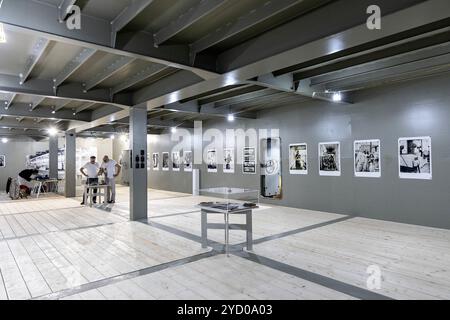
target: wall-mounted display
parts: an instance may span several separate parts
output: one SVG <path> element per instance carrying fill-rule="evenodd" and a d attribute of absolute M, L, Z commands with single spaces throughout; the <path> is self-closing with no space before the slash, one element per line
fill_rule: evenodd
<path fill-rule="evenodd" d="M 409 179 L 432 179 L 432 160 L 431 137 L 409 137 L 405 138 L 400 138 L 398 141 L 399 165 L 399 174 L 400 178 Z"/>
<path fill-rule="evenodd" d="M 193 162 L 192 151 L 184 151 L 183 156 L 183 161 L 184 171 L 187 172 L 191 172 L 193 167 Z"/>
<path fill-rule="evenodd" d="M 243 174 L 256 174 L 256 160 L 257 162 L 256 155 L 256 148 L 252 147 L 245 147 L 243 150 Z"/>
<path fill-rule="evenodd" d="M 340 151 L 340 142 L 325 142 L 323 143 L 319 143 L 319 174 L 322 176 L 341 176 Z"/>
<path fill-rule="evenodd" d="M 4 155 L 0 155 L 0 168 L 5 168 L 6 166 L 6 156 Z"/>
<path fill-rule="evenodd" d="M 282 194 L 282 183 L 281 168 L 281 138 L 267 138 L 261 139 L 260 148 L 260 155 L 261 169 L 260 173 L 261 179 L 261 196 L 268 198 L 276 198 L 280 199 Z"/>
<path fill-rule="evenodd" d="M 163 152 L 162 155 L 162 170 L 165 171 L 169 171 L 169 153 L 167 152 Z"/>
<path fill-rule="evenodd" d="M 175 171 L 180 171 L 181 161 L 180 156 L 180 152 L 172 152 L 172 170 Z"/>
<path fill-rule="evenodd" d="M 307 150 L 307 143 L 299 143 L 297 144 L 293 144 L 289 145 L 289 170 L 290 174 L 301 174 L 305 175 L 308 174 Z"/>
<path fill-rule="evenodd" d="M 152 167 L 154 171 L 159 171 L 159 153 L 153 153 L 152 156 Z"/>
<path fill-rule="evenodd" d="M 381 177 L 381 165 L 380 161 L 381 157 L 381 145 L 380 140 L 375 139 L 373 140 L 362 140 L 354 142 L 354 173 L 356 177 Z"/>
<path fill-rule="evenodd" d="M 225 148 L 227 149 L 224 149 L 224 157 L 223 172 L 226 173 L 234 173 L 235 171 L 234 149 L 229 148 Z"/>
<path fill-rule="evenodd" d="M 207 158 L 208 172 L 213 173 L 217 173 L 217 153 L 215 149 L 212 149 L 207 151 Z"/>

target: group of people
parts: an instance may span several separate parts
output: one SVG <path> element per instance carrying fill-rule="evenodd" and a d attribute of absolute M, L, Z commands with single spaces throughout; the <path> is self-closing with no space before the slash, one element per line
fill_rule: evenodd
<path fill-rule="evenodd" d="M 103 162 L 101 165 L 96 162 L 96 156 L 90 156 L 90 161 L 80 168 L 81 174 L 87 178 L 86 185 L 98 185 L 99 181 L 99 176 L 105 174 L 105 182 L 108 186 L 107 191 L 107 203 L 115 203 L 116 193 L 116 185 L 115 178 L 120 174 L 121 170 L 121 166 L 114 160 L 105 155 L 103 158 Z M 83 201 L 80 205 L 84 205 L 85 195 L 83 195 Z M 94 197 L 92 202 L 96 203 L 96 197 Z M 94 189 L 94 194 L 97 194 L 97 189 Z"/>

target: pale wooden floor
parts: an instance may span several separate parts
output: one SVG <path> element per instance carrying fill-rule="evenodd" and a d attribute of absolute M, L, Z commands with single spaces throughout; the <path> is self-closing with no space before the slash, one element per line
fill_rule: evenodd
<path fill-rule="evenodd" d="M 232 254 L 228 257 L 216 252 L 210 254 L 201 249 L 198 239 L 200 232 L 200 215 L 195 205 L 209 198 L 149 189 L 149 224 L 128 221 L 128 189 L 122 186 L 118 191 L 118 202 L 107 211 L 79 206 L 79 200 L 59 198 L 0 202 L 0 299 L 222 299 L 356 299 L 355 288 L 369 294 L 377 294 L 396 299 L 450 299 L 450 231 L 291 208 L 265 206 L 254 213 L 255 260 Z M 367 269 L 372 264 L 381 269 L 381 289 L 371 291 L 366 287 Z M 231 231 L 231 244 L 239 244 L 245 241 L 243 231 Z M 223 244 L 223 230 L 209 231 L 209 239 Z M 212 222 L 219 222 L 222 218 L 215 216 Z M 239 222 L 242 217 L 234 217 L 233 221 Z M 269 265 L 266 260 L 276 262 Z"/>

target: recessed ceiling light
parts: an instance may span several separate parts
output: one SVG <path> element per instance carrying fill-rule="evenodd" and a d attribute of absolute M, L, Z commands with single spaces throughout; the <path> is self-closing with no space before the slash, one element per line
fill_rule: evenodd
<path fill-rule="evenodd" d="M 334 93 L 332 97 L 332 100 L 335 102 L 340 102 L 342 99 L 341 93 L 337 92 L 338 93 Z"/>
<path fill-rule="evenodd" d="M 51 127 L 51 128 L 48 129 L 48 134 L 51 136 L 55 136 L 57 133 L 58 132 L 56 128 Z"/>
<path fill-rule="evenodd" d="M 8 139 L 6 138 L 2 138 L 1 141 L 3 144 L 7 143 L 8 141 Z"/>
<path fill-rule="evenodd" d="M 229 114 L 227 117 L 227 119 L 229 122 L 233 122 L 235 120 L 235 116 L 233 114 Z"/>
<path fill-rule="evenodd" d="M 172 127 L 171 130 L 172 133 L 176 133 L 177 129 L 176 127 Z"/>

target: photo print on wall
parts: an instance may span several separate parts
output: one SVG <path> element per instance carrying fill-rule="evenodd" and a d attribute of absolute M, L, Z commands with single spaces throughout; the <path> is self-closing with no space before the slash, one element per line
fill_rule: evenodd
<path fill-rule="evenodd" d="M 212 149 L 207 151 L 207 163 L 208 169 L 207 171 L 211 173 L 217 173 L 217 153 L 215 149 Z"/>
<path fill-rule="evenodd" d="M 6 156 L 4 155 L 0 155 L 0 168 L 5 168 L 6 166 Z"/>
<path fill-rule="evenodd" d="M 297 144 L 293 144 L 289 145 L 289 168 L 290 174 L 300 174 L 304 175 L 308 174 L 307 151 L 307 143 L 299 143 Z"/>
<path fill-rule="evenodd" d="M 229 148 L 225 148 L 227 149 L 224 149 L 224 155 L 223 172 L 226 173 L 234 173 L 235 171 L 234 151 L 234 149 Z"/>
<path fill-rule="evenodd" d="M 169 153 L 167 152 L 163 152 L 162 155 L 162 170 L 165 171 L 169 171 Z"/>
<path fill-rule="evenodd" d="M 153 153 L 152 156 L 152 167 L 154 171 L 159 171 L 159 153 Z"/>
<path fill-rule="evenodd" d="M 364 140 L 354 141 L 354 171 L 355 177 L 381 177 L 381 145 L 380 140 L 375 139 L 371 140 Z"/>
<path fill-rule="evenodd" d="M 192 151 L 184 151 L 183 155 L 183 159 L 184 171 L 187 172 L 191 172 L 193 167 L 193 162 Z"/>
<path fill-rule="evenodd" d="M 243 150 L 243 174 L 256 174 L 256 148 L 252 147 L 245 147 Z"/>
<path fill-rule="evenodd" d="M 340 142 L 325 142 L 323 143 L 319 143 L 319 174 L 322 176 L 341 176 L 340 153 Z"/>
<path fill-rule="evenodd" d="M 432 160 L 431 137 L 407 137 L 405 138 L 399 138 L 398 143 L 399 165 L 399 177 L 406 179 L 432 179 Z"/>
<path fill-rule="evenodd" d="M 180 171 L 180 166 L 181 162 L 180 157 L 180 152 L 172 152 L 172 170 L 176 172 L 179 171 Z"/>

